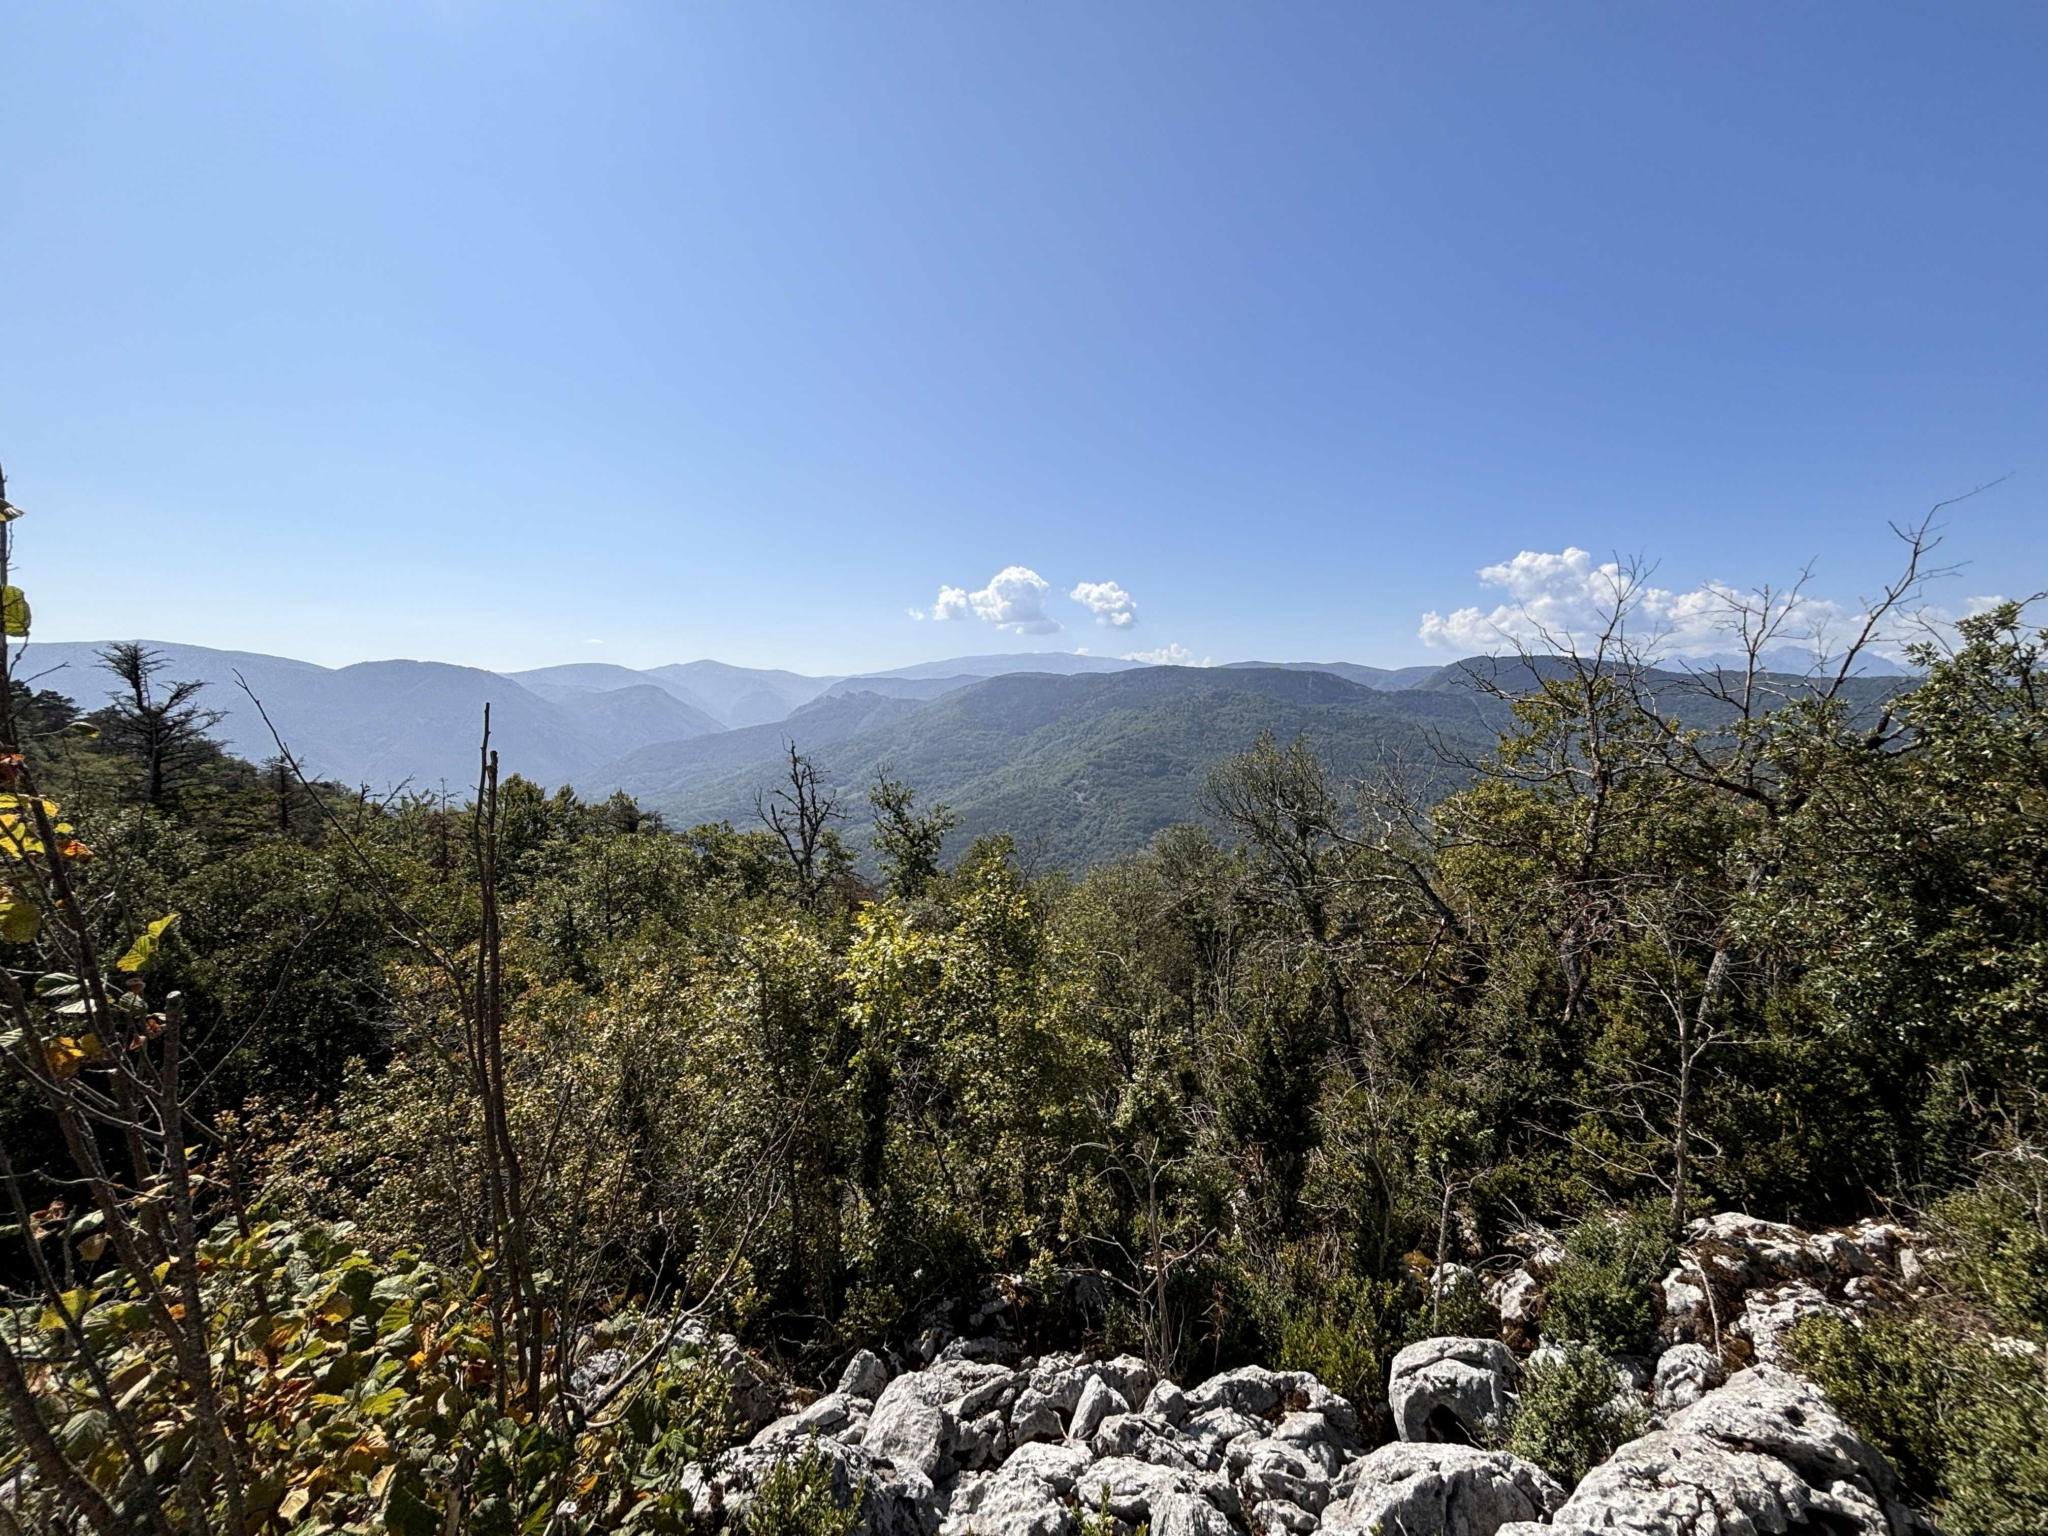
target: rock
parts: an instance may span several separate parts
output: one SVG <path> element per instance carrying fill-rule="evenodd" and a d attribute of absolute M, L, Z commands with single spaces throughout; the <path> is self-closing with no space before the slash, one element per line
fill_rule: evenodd
<path fill-rule="evenodd" d="M 1104 1419 L 1112 1415 L 1130 1413 L 1130 1403 L 1122 1393 L 1098 1376 L 1088 1381 L 1073 1411 L 1068 1428 L 1069 1438 L 1085 1442 L 1091 1438 Z"/>
<path fill-rule="evenodd" d="M 1897 1268 L 1901 1282 L 1908 1287 L 1918 1287 L 1926 1282 L 1928 1277 L 1926 1264 L 1920 1252 L 1912 1248 L 1902 1248 L 1897 1255 Z"/>
<path fill-rule="evenodd" d="M 1777 1533 L 1802 1525 L 1837 1536 L 1885 1536 L 1911 1528 L 1913 1518 L 1891 1502 L 1896 1490 L 1895 1476 L 1879 1454 L 1848 1429 L 1816 1387 L 1784 1371 L 1760 1367 L 1743 1371 L 1670 1418 L 1667 1428 L 1624 1444 L 1609 1461 L 1594 1469 L 1553 1518 L 1552 1531 L 1589 1533 L 1742 1532 Z"/>
<path fill-rule="evenodd" d="M 1703 1435 L 1729 1446 L 1771 1456 L 1792 1467 L 1809 1482 L 1822 1487 L 1845 1479 L 1865 1481 L 1873 1493 L 1889 1495 L 1895 1488 L 1895 1474 L 1881 1455 L 1852 1431 L 1817 1388 L 1792 1373 L 1763 1366 L 1736 1373 L 1727 1383 L 1669 1419 L 1669 1429 Z"/>
<path fill-rule="evenodd" d="M 1486 1298 L 1499 1314 L 1504 1324 L 1532 1331 L 1539 1327 L 1545 1298 L 1536 1277 L 1526 1268 L 1517 1267 L 1493 1282 L 1487 1289 Z"/>
<path fill-rule="evenodd" d="M 1185 1395 L 1175 1383 L 1161 1378 L 1144 1399 L 1142 1410 L 1145 1414 L 1163 1419 L 1172 1424 L 1179 1425 L 1187 1418 L 1189 1411 Z"/>
<path fill-rule="evenodd" d="M 1500 1340 L 1441 1336 L 1406 1347 L 1395 1356 L 1390 1372 L 1389 1398 L 1400 1440 L 1469 1443 L 1484 1426 L 1501 1423 L 1517 1401 L 1509 1387 L 1516 1364 Z"/>
<path fill-rule="evenodd" d="M 1322 1510 L 1331 1497 L 1330 1474 L 1319 1459 L 1290 1443 L 1272 1438 L 1244 1439 L 1236 1440 L 1229 1449 L 1229 1462 L 1242 1496 L 1257 1504 L 1279 1499 L 1313 1512 Z"/>
<path fill-rule="evenodd" d="M 1227 1405 L 1194 1414 L 1181 1427 L 1185 1436 L 1219 1452 L 1240 1437 L 1262 1435 L 1268 1426 L 1262 1421 Z"/>
<path fill-rule="evenodd" d="M 935 1477 L 950 1454 L 957 1431 L 957 1421 L 952 1413 L 910 1391 L 898 1392 L 898 1387 L 924 1373 L 908 1373 L 893 1380 L 877 1403 L 862 1438 L 863 1448 L 896 1464 L 914 1467 L 927 1478 Z"/>
<path fill-rule="evenodd" d="M 1745 1286 L 1757 1286 L 1794 1278 L 1826 1276 L 1827 1264 L 1815 1242 L 1797 1228 L 1732 1211 L 1694 1220 L 1686 1229 L 1687 1246 L 1699 1250 L 1709 1268 L 1729 1273 Z"/>
<path fill-rule="evenodd" d="M 1889 1536 L 1883 1512 L 1870 1496 L 1847 1482 L 1818 1490 L 1808 1485 L 1791 1467 L 1773 1457 L 1732 1450 L 1702 1435 L 1662 1430 L 1623 1444 L 1608 1461 L 1594 1468 L 1552 1518 L 1551 1533 L 1598 1533 L 1602 1536 L 1665 1536 L 1669 1533 L 1782 1533 L 1797 1525 L 1839 1536 Z"/>
<path fill-rule="evenodd" d="M 1204 1498 L 1182 1492 L 1165 1492 L 1153 1501 L 1149 1524 L 1152 1536 L 1238 1536 L 1229 1518 Z M 1308 1517 L 1308 1531 L 1314 1528 L 1314 1517 Z"/>
<path fill-rule="evenodd" d="M 1062 1536 L 1074 1536 L 1077 1520 L 1059 1492 L 1046 1482 L 1028 1476 L 1010 1477 L 999 1474 L 957 1490 L 939 1529 L 939 1536 Z"/>
<path fill-rule="evenodd" d="M 1343 1480 L 1344 1497 L 1322 1511 L 1322 1529 L 1328 1532 L 1409 1533 L 1416 1536 L 1493 1536 L 1509 1521 L 1539 1521 L 1565 1502 L 1565 1489 L 1540 1468 L 1504 1452 L 1480 1450 L 1469 1446 L 1407 1443 L 1382 1447 L 1346 1469 Z"/>
<path fill-rule="evenodd" d="M 1705 1346 L 1695 1343 L 1682 1343 L 1667 1350 L 1658 1358 L 1652 1390 L 1653 1407 L 1660 1413 L 1669 1413 L 1688 1407 L 1724 1381 L 1725 1373 L 1718 1358 Z"/>
<path fill-rule="evenodd" d="M 1128 1456 L 1158 1465 L 1193 1470 L 1195 1465 L 1188 1452 L 1200 1452 L 1193 1443 L 1183 1442 L 1171 1424 L 1157 1416 L 1135 1413 L 1111 1415 L 1103 1421 L 1089 1441 L 1090 1450 L 1098 1458 Z"/>
<path fill-rule="evenodd" d="M 579 1398 L 588 1397 L 605 1387 L 629 1366 L 632 1360 L 625 1350 L 618 1349 L 607 1349 L 592 1352 L 576 1367 L 571 1376 L 571 1392 Z"/>
<path fill-rule="evenodd" d="M 1768 1364 L 1782 1363 L 1784 1335 L 1802 1319 L 1821 1313 L 1845 1315 L 1844 1309 L 1831 1302 L 1823 1293 L 1803 1281 L 1794 1281 L 1767 1290 L 1754 1293 L 1746 1297 L 1742 1314 L 1731 1326 L 1731 1332 L 1748 1340 L 1758 1360 Z"/>
<path fill-rule="evenodd" d="M 888 1383 L 888 1370 L 880 1357 L 868 1350 L 863 1349 L 857 1352 L 842 1372 L 836 1390 L 840 1394 L 862 1398 L 873 1403 Z"/>
<path fill-rule="evenodd" d="M 1227 1407 L 1249 1416 L 1264 1415 L 1279 1404 L 1283 1393 L 1291 1383 L 1291 1377 L 1256 1366 L 1247 1366 L 1211 1377 L 1185 1394 L 1190 1413 L 1199 1415 L 1212 1408 Z"/>
<path fill-rule="evenodd" d="M 1258 1504 L 1253 1513 L 1252 1527 L 1261 1536 L 1278 1536 L 1282 1533 L 1289 1533 L 1293 1536 L 1304 1536 L 1317 1530 L 1320 1524 L 1318 1516 L 1284 1500 L 1276 1499 Z"/>
<path fill-rule="evenodd" d="M 1095 1463 L 1077 1479 L 1075 1494 L 1080 1508 L 1092 1514 L 1106 1506 L 1109 1513 L 1132 1525 L 1148 1518 L 1151 1511 L 1166 1494 L 1201 1496 L 1213 1505 L 1237 1507 L 1236 1496 L 1229 1486 L 1216 1480 L 1128 1458 L 1109 1458 Z"/>

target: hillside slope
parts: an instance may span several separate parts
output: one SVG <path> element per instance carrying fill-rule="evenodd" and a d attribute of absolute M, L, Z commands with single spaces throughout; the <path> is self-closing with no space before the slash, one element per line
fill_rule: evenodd
<path fill-rule="evenodd" d="M 851 700 L 828 700 L 760 734 L 753 756 L 733 762 L 737 732 L 643 751 L 578 780 L 591 794 L 622 786 L 675 823 L 751 819 L 756 793 L 774 778 L 784 739 L 811 753 L 850 808 L 879 771 L 913 783 L 927 800 L 945 800 L 963 818 L 958 838 L 1009 831 L 1036 862 L 1079 868 L 1144 846 L 1163 826 L 1204 818 L 1200 796 L 1209 771 L 1269 729 L 1284 742 L 1305 734 L 1342 777 L 1362 776 L 1384 760 L 1401 761 L 1428 789 L 1441 792 L 1459 781 L 1434 750 L 1438 741 L 1468 754 L 1491 746 L 1505 713 L 1501 705 L 1469 694 L 1378 691 L 1316 670 L 1148 668 L 1129 672 L 1061 677 L 1019 673 L 970 684 L 924 706 L 894 700 L 897 712 L 847 732 L 848 716 L 825 713 Z"/>

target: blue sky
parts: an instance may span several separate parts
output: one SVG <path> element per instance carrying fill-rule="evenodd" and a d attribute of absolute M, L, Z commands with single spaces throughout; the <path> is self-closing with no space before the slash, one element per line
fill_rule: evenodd
<path fill-rule="evenodd" d="M 599 659 L 644 665 L 699 656 L 837 672 L 1010 647 L 1406 663 L 1450 656 L 1421 638 L 1422 618 L 1514 598 L 1513 579 L 1573 581 L 1569 549 L 1649 555 L 1667 588 L 1777 580 L 1817 556 L 1816 589 L 1847 604 L 1892 567 L 1886 524 L 1999 475 L 2011 478 L 1950 514 L 1948 553 L 1969 563 L 1943 600 L 2048 586 L 2048 7 L 1987 5 L 389 4 L 9 6 L 0 16 L 9 95 L 0 166 L 0 442 L 43 636 L 139 634 L 330 661 L 415 655 L 501 667 Z"/>

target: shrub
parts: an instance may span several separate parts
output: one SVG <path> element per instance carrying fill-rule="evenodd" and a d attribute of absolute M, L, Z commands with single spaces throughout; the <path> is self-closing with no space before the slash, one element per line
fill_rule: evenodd
<path fill-rule="evenodd" d="M 1654 1299 L 1656 1284 L 1675 1259 L 1675 1246 L 1661 1210 L 1645 1208 L 1616 1221 L 1596 1219 L 1585 1222 L 1565 1239 L 1566 1256 L 1554 1269 L 1547 1287 L 1544 1332 L 1554 1339 L 1586 1344 L 1603 1355 L 1650 1353 L 1654 1347 L 1656 1319 Z"/>
<path fill-rule="evenodd" d="M 1620 1375 L 1607 1358 L 1595 1349 L 1573 1344 L 1557 1359 L 1531 1362 L 1523 1377 L 1520 1406 L 1508 1424 L 1504 1448 L 1550 1473 L 1570 1488 L 1593 1467 L 1606 1459 L 1624 1441 L 1642 1432 L 1647 1416 L 1643 1409 L 1616 1401 L 1623 1388 Z"/>
<path fill-rule="evenodd" d="M 860 1521 L 859 1511 L 866 1487 L 856 1489 L 851 1500 L 843 1507 L 833 1495 L 834 1462 L 813 1440 L 799 1456 L 782 1458 L 769 1470 L 746 1509 L 747 1536 L 847 1536 Z"/>
<path fill-rule="evenodd" d="M 1848 1423 L 1892 1461 L 1913 1495 L 1936 1508 L 1942 1528 L 1955 1536 L 2016 1536 L 2041 1530 L 2041 1511 L 2048 1510 L 2048 1384 L 2038 1363 L 2024 1354 L 2008 1355 L 1963 1338 L 1932 1320 L 1873 1316 L 1859 1328 L 1840 1318 L 1822 1315 L 1802 1320 L 1789 1337 L 1795 1361 L 1824 1389 Z"/>
<path fill-rule="evenodd" d="M 1276 1363 L 1281 1370 L 1308 1371 L 1334 1391 L 1362 1407 L 1384 1399 L 1389 1360 L 1398 1345 L 1402 1288 L 1391 1282 L 1353 1282 L 1336 1286 L 1328 1297 L 1298 1298 L 1285 1310 L 1280 1325 Z"/>

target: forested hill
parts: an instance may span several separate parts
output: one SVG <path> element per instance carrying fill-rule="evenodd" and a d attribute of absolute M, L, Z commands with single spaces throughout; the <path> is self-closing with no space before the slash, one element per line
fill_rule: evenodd
<path fill-rule="evenodd" d="M 907 780 L 960 816 L 959 846 L 987 833 L 1007 832 L 1036 863 L 1079 870 L 1141 849 L 1166 825 L 1207 820 L 1203 789 L 1212 770 L 1268 732 L 1282 743 L 1305 737 L 1343 783 L 1398 767 L 1410 790 L 1426 803 L 1466 782 L 1462 764 L 1487 752 L 1510 722 L 1511 705 L 1477 680 L 1522 693 L 1562 668 L 1478 659 L 1428 671 L 1417 684 L 1395 690 L 1352 682 L 1327 670 L 1290 667 L 1154 668 L 1097 676 L 1010 675 L 965 684 L 924 705 L 852 692 L 827 698 L 773 725 L 644 748 L 575 781 L 588 797 L 622 788 L 675 825 L 754 819 L 756 799 L 785 773 L 788 743 L 810 757 L 828 784 L 851 804 L 880 775 Z M 1695 724 L 1720 725 L 1729 711 L 1701 695 L 1682 674 L 1652 674 L 1652 689 Z M 1844 689 L 1855 708 L 1867 711 L 1900 688 L 1899 678 L 1857 678 Z"/>
<path fill-rule="evenodd" d="M 970 683 L 922 706 L 855 694 L 832 699 L 770 727 L 644 749 L 576 783 L 589 794 L 621 787 L 677 825 L 753 818 L 756 795 L 776 779 L 786 741 L 813 757 L 827 781 L 853 799 L 881 773 L 908 780 L 961 816 L 960 842 L 994 831 L 1009 832 L 1036 862 L 1080 869 L 1141 848 L 1165 825 L 1202 819 L 1201 791 L 1209 771 L 1268 731 L 1285 742 L 1305 735 L 1344 777 L 1356 777 L 1382 761 L 1404 762 L 1425 788 L 1438 793 L 1456 782 L 1438 748 L 1476 755 L 1492 745 L 1508 712 L 1498 701 L 1466 689 L 1379 691 L 1317 670 L 1161 667 L 1106 675 L 1061 677 L 1023 673 Z M 743 735 L 758 756 L 735 765 L 732 750 Z"/>

